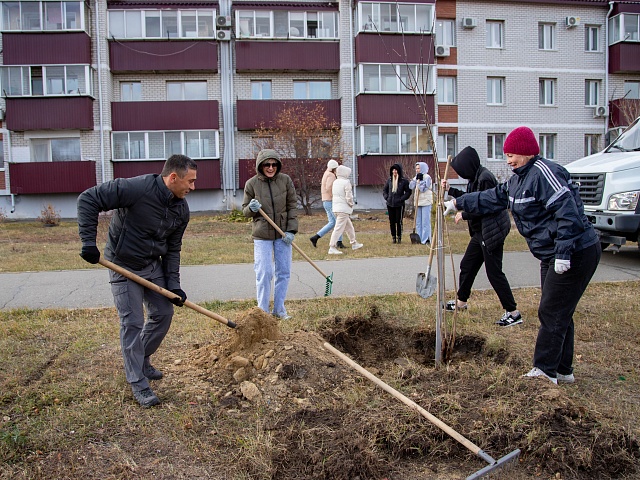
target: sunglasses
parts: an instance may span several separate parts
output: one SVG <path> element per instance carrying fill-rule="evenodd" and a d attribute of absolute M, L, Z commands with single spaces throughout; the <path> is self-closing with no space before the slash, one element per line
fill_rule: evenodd
<path fill-rule="evenodd" d="M 278 164 L 276 163 L 266 163 L 262 165 L 266 168 L 277 168 Z"/>

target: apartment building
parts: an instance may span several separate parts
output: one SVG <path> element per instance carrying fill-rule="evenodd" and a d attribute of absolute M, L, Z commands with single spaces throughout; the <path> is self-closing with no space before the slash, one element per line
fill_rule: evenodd
<path fill-rule="evenodd" d="M 173 153 L 185 153 L 199 162 L 197 189 L 188 198 L 192 211 L 227 210 L 240 207 L 244 184 L 253 172 L 257 129 L 271 125 L 289 105 L 323 106 L 328 122 L 340 123 L 343 142 L 343 162 L 352 168 L 358 208 L 382 208 L 381 186 L 391 163 L 425 161 L 433 167 L 468 144 L 475 147 L 484 163 L 502 178 L 508 177 L 501 146 L 508 131 L 524 123 L 535 131 L 546 156 L 564 164 L 600 148 L 638 105 L 640 77 L 639 6 L 636 2 L 576 1 L 478 1 L 442 0 L 382 1 L 147 0 L 97 0 L 93 2 L 27 0 L 1 2 L 0 105 L 0 208 L 8 218 L 35 218 L 46 204 L 52 204 L 65 217 L 74 217 L 77 194 L 86 188 L 113 178 L 159 172 L 164 160 Z"/>

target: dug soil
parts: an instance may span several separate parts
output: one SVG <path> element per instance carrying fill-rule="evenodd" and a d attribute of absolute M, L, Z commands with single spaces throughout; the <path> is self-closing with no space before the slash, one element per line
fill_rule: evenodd
<path fill-rule="evenodd" d="M 248 424 L 258 425 L 264 444 L 256 448 L 262 453 L 238 458 L 234 466 L 248 478 L 361 480 L 370 479 L 445 479 L 464 478 L 487 464 L 422 416 L 355 371 L 322 345 L 326 342 L 348 355 L 351 359 L 449 425 L 496 459 L 520 449 L 520 458 L 501 473 L 507 478 L 630 478 L 635 474 L 640 456 L 637 438 L 627 432 L 607 429 L 600 421 L 600 414 L 572 401 L 563 388 L 543 379 L 528 379 L 515 375 L 492 375 L 497 365 L 514 367 L 500 370 L 522 372 L 527 366 L 506 350 L 487 350 L 485 339 L 475 336 L 456 337 L 444 367 L 434 368 L 435 333 L 430 330 L 404 327 L 392 318 L 382 318 L 374 306 L 366 316 L 327 319 L 314 334 L 303 330 L 283 335 L 276 320 L 255 307 L 237 320 L 238 327 L 222 344 L 198 345 L 167 369 L 162 389 L 194 401 L 214 399 L 214 417 L 219 433 L 211 446 L 221 452 L 229 448 L 220 429 Z"/>

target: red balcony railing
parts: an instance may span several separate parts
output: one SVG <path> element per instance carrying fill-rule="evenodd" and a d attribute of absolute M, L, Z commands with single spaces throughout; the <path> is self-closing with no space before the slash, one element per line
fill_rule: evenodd
<path fill-rule="evenodd" d="M 130 41 L 121 40 L 109 42 L 109 51 L 110 69 L 113 73 L 136 72 L 201 72 L 218 73 L 218 55 L 217 42 L 209 40 L 205 41 L 182 41 L 178 40 L 164 41 Z"/>
<path fill-rule="evenodd" d="M 425 100 L 426 104 L 422 106 L 413 94 L 361 94 L 356 97 L 356 103 L 357 121 L 358 125 L 367 124 L 413 124 L 424 125 L 426 122 L 425 114 L 428 117 L 429 123 L 434 123 L 435 115 L 435 101 L 433 95 L 429 95 L 421 96 L 420 100 Z"/>
<path fill-rule="evenodd" d="M 640 43 L 636 42 L 630 42 L 628 43 L 622 42 L 609 46 L 609 73 L 613 74 L 624 73 L 640 73 Z"/>
<path fill-rule="evenodd" d="M 62 162 L 45 162 L 9 163 L 10 190 L 12 194 L 44 194 L 67 193 L 79 193 L 92 186 L 96 186 L 96 165 L 94 161 L 66 161 Z"/>
<path fill-rule="evenodd" d="M 71 129 L 88 130 L 93 130 L 94 126 L 93 115 L 93 98 L 84 96 L 77 97 L 36 97 L 6 98 L 6 117 L 5 122 L 8 130 L 16 131 L 37 130 L 67 130 Z"/>
<path fill-rule="evenodd" d="M 262 71 L 307 71 L 338 72 L 340 68 L 339 42 L 289 41 L 238 41 L 235 43 L 236 67 L 237 72 Z"/>
<path fill-rule="evenodd" d="M 115 102 L 111 104 L 112 112 L 113 131 L 170 130 L 219 129 L 219 115 L 218 100 L 201 100 L 199 101 L 165 101 Z"/>
<path fill-rule="evenodd" d="M 278 117 L 285 108 L 297 105 L 307 105 L 311 111 L 319 104 L 324 107 L 327 121 L 327 128 L 334 124 L 340 124 L 341 112 L 339 99 L 331 100 L 237 100 L 237 126 L 238 130 L 254 130 L 261 127 L 268 128 L 273 128 Z"/>
<path fill-rule="evenodd" d="M 640 116 L 640 99 L 632 99 L 621 98 L 610 101 L 610 106 L 609 127 L 627 126 L 630 125 L 634 120 Z"/>
<path fill-rule="evenodd" d="M 63 65 L 76 64 L 91 64 L 91 39 L 86 32 L 62 32 L 48 33 L 8 32 L 4 31 L 2 35 L 3 65 L 48 65 L 59 64 Z"/>

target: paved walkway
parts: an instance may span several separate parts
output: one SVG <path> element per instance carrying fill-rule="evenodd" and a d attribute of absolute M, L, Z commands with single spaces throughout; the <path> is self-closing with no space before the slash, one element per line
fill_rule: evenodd
<path fill-rule="evenodd" d="M 106 268 L 66 271 L 13 273 L 0 274 L 0 309 L 27 308 L 84 308 L 113 306 Z M 333 296 L 355 296 L 379 294 L 415 293 L 416 274 L 426 269 L 428 257 L 424 256 L 349 260 L 348 252 L 339 259 L 315 262 L 327 274 L 334 273 Z M 255 278 L 252 264 L 231 265 L 185 266 L 181 268 L 182 285 L 190 300 L 197 303 L 205 301 L 255 299 Z M 605 252 L 594 278 L 595 282 L 640 280 L 640 253 L 635 245 L 623 248 L 616 256 L 609 252 Z M 293 263 L 288 299 L 300 299 L 317 297 L 324 295 L 325 281 L 318 271 L 305 261 Z M 504 270 L 513 288 L 539 286 L 539 264 L 529 252 L 505 253 Z M 473 287 L 479 289 L 491 288 L 482 269 Z M 445 276 L 451 284 L 446 288 L 453 288 L 451 277 L 451 263 L 448 259 L 445 263 Z M 455 255 L 456 275 L 459 271 L 460 255 Z M 437 271 L 434 259 L 433 274 Z"/>

